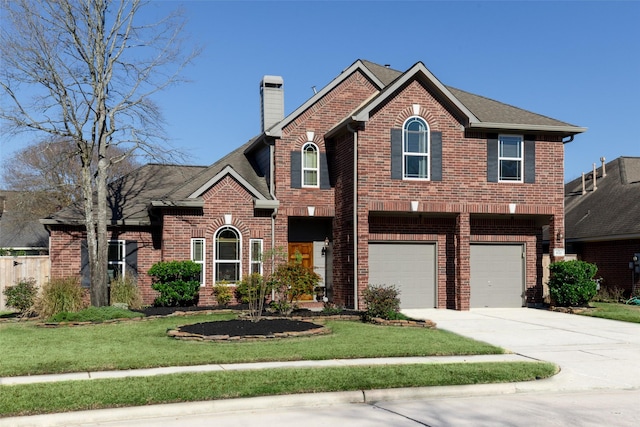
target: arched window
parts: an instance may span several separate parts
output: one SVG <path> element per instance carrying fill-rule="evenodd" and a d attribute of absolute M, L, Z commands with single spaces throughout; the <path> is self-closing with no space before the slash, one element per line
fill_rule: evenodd
<path fill-rule="evenodd" d="M 403 126 L 403 177 L 406 179 L 429 179 L 430 175 L 429 157 L 430 151 L 429 128 L 427 124 L 422 118 L 413 116 L 408 119 Z"/>
<path fill-rule="evenodd" d="M 215 235 L 215 254 L 214 269 L 215 275 L 214 279 L 215 283 L 225 281 L 231 283 L 235 283 L 239 281 L 241 277 L 241 237 L 239 232 L 234 227 L 226 226 L 219 229 Z"/>
<path fill-rule="evenodd" d="M 319 151 L 317 146 L 311 142 L 307 142 L 302 148 L 302 187 L 319 187 Z"/>

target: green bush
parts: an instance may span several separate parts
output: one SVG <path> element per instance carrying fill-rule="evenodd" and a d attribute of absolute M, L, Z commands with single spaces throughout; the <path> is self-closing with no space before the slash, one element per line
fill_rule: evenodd
<path fill-rule="evenodd" d="M 19 311 L 23 315 L 28 314 L 31 310 L 34 304 L 38 292 L 35 279 L 31 278 L 24 278 L 17 282 L 15 286 L 8 287 L 4 290 L 4 294 L 7 298 L 6 303 L 7 306 L 14 308 Z"/>
<path fill-rule="evenodd" d="M 391 320 L 397 319 L 400 308 L 399 290 L 397 289 L 395 285 L 369 285 L 363 292 L 364 301 L 367 306 L 367 309 L 364 315 L 365 319 L 376 318 L 381 318 Z"/>
<path fill-rule="evenodd" d="M 118 277 L 110 283 L 110 301 L 111 305 L 120 304 L 126 304 L 126 306 L 132 309 L 140 309 L 142 306 L 142 296 L 133 275 L 129 274 L 124 277 Z"/>
<path fill-rule="evenodd" d="M 301 255 L 297 254 L 296 260 L 278 265 L 270 277 L 270 282 L 276 292 L 276 304 L 273 305 L 282 314 L 289 315 L 294 307 L 294 302 L 303 295 L 313 293 L 316 286 L 320 283 L 321 277 L 310 268 L 303 265 Z"/>
<path fill-rule="evenodd" d="M 161 293 L 154 301 L 155 306 L 188 306 L 197 304 L 200 283 L 198 277 L 201 267 L 193 261 L 164 261 L 154 264 L 148 272 L 153 280 L 152 289 Z"/>
<path fill-rule="evenodd" d="M 65 312 L 77 312 L 83 308 L 83 291 L 78 277 L 66 277 L 68 278 L 52 279 L 43 286 L 40 296 L 37 300 L 35 306 L 36 310 L 41 317 L 45 318 L 49 318 L 58 313 Z"/>
<path fill-rule="evenodd" d="M 225 306 L 229 304 L 233 296 L 232 289 L 227 282 L 219 282 L 214 285 L 213 291 L 217 304 L 221 306 Z"/>
<path fill-rule="evenodd" d="M 100 322 L 108 320 L 126 318 L 135 318 L 145 316 L 141 313 L 137 313 L 129 310 L 111 306 L 109 307 L 92 307 L 94 306 L 75 312 L 61 312 L 49 318 L 49 321 L 56 322 Z"/>
<path fill-rule="evenodd" d="M 584 306 L 597 294 L 597 282 L 594 278 L 597 271 L 597 266 L 593 264 L 578 260 L 553 262 L 549 267 L 550 271 L 549 289 L 550 295 L 555 304 L 562 307 L 575 306 Z"/>

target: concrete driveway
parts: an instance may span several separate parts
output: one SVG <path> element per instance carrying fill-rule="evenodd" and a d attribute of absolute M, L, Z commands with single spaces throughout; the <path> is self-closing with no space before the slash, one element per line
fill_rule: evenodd
<path fill-rule="evenodd" d="M 439 309 L 417 310 L 402 310 L 411 317 L 434 320 L 439 328 L 505 348 L 510 351 L 533 359 L 553 362 L 561 366 L 561 372 L 551 379 L 537 382 L 519 383 L 518 388 L 522 391 L 575 391 L 609 389 L 640 389 L 640 324 L 629 323 L 529 308 L 503 309 L 496 308 L 481 308 L 465 312 Z"/>

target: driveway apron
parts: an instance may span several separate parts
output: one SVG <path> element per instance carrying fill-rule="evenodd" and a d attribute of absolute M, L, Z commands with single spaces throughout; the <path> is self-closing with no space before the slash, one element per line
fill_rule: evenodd
<path fill-rule="evenodd" d="M 560 366 L 561 372 L 549 380 L 517 384 L 522 391 L 543 391 L 551 389 L 559 391 L 571 391 L 609 389 L 640 389 L 640 324 L 609 320 L 532 308 L 484 308 L 459 311 L 434 309 L 420 310 L 402 310 L 406 314 L 415 318 L 433 320 L 438 328 L 502 347 L 507 350 L 533 359 L 552 362 Z"/>

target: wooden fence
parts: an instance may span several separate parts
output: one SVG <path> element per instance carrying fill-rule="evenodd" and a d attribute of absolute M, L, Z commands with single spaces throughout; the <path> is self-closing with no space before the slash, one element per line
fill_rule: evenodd
<path fill-rule="evenodd" d="M 37 286 L 40 287 L 49 280 L 50 272 L 50 267 L 49 256 L 0 256 L 0 310 L 6 310 L 6 298 L 4 294 L 6 287 L 14 285 L 18 280 L 31 278 L 35 279 Z"/>

